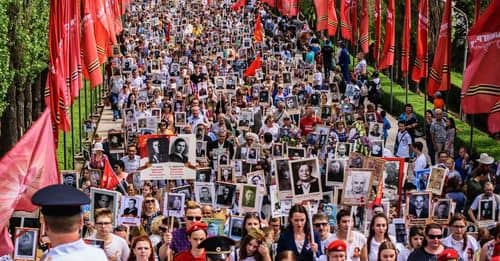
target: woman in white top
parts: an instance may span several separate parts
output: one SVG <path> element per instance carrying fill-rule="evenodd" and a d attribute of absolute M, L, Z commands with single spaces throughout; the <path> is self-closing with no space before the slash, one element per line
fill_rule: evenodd
<path fill-rule="evenodd" d="M 395 240 L 391 239 L 388 234 L 388 220 L 384 213 L 379 213 L 373 216 L 372 220 L 370 224 L 370 228 L 369 235 L 367 239 L 368 255 L 368 261 L 376 261 L 378 258 L 378 254 L 379 248 L 382 243 L 386 241 L 392 241 L 395 245 Z"/>
<path fill-rule="evenodd" d="M 443 245 L 447 247 L 455 249 L 459 254 L 462 260 L 466 261 L 470 261 L 474 260 L 475 253 L 480 249 L 478 242 L 471 236 L 466 234 L 466 219 L 464 215 L 460 214 L 455 214 L 451 219 L 449 223 L 449 227 L 451 231 L 450 235 L 442 240 Z"/>
<path fill-rule="evenodd" d="M 259 137 L 268 132 L 272 134 L 273 138 L 273 140 L 277 140 L 279 137 L 279 129 L 280 129 L 279 125 L 275 123 L 272 116 L 267 116 L 267 117 L 264 122 L 264 124 L 261 128 L 258 135 L 259 135 Z"/>
<path fill-rule="evenodd" d="M 411 226 L 409 232 L 409 239 L 408 246 L 403 248 L 399 254 L 398 255 L 397 260 L 400 261 L 405 261 L 409 258 L 408 257 L 412 251 L 421 247 L 425 235 L 424 230 L 422 227 L 418 226 Z"/>

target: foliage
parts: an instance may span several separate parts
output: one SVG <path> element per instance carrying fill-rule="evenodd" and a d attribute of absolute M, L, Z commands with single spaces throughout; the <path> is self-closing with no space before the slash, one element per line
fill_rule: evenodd
<path fill-rule="evenodd" d="M 11 70 L 9 70 L 9 66 L 10 54 L 8 46 L 9 39 L 8 38 L 8 27 L 9 19 L 7 13 L 6 7 L 8 0 L 0 0 L 0 116 L 5 109 L 7 105 L 5 99 L 7 91 L 11 84 L 13 74 Z"/>

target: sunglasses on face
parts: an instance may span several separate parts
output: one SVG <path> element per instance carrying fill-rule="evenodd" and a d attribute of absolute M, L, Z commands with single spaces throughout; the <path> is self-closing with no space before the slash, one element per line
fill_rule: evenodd
<path fill-rule="evenodd" d="M 195 221 L 193 220 L 200 221 L 201 221 L 202 217 L 200 216 L 195 216 L 197 217 L 191 216 L 187 216 L 186 219 L 190 221 Z"/>
<path fill-rule="evenodd" d="M 316 223 L 313 225 L 317 228 L 321 227 L 322 226 L 328 226 L 328 223 Z"/>
<path fill-rule="evenodd" d="M 155 201 L 151 199 L 152 200 L 145 200 L 145 203 L 152 203 Z"/>
<path fill-rule="evenodd" d="M 426 236 L 430 238 L 428 239 L 441 239 L 442 237 L 442 235 L 428 235 Z"/>
<path fill-rule="evenodd" d="M 164 227 L 159 227 L 159 231 L 163 233 L 167 232 L 168 230 L 168 228 Z"/>

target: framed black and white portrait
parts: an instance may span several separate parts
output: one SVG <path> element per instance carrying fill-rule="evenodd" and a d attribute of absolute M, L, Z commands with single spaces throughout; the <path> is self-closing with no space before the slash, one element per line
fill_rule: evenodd
<path fill-rule="evenodd" d="M 244 227 L 243 222 L 244 218 L 239 216 L 232 216 L 230 217 L 229 226 L 229 237 L 233 239 L 234 240 L 241 240 Z"/>
<path fill-rule="evenodd" d="M 141 217 L 142 209 L 143 197 L 139 196 L 121 196 L 121 202 L 119 214 L 119 224 L 123 224 L 139 226 L 141 223 Z"/>
<path fill-rule="evenodd" d="M 272 156 L 275 158 L 280 158 L 284 156 L 284 145 L 281 143 L 274 143 L 272 146 Z"/>
<path fill-rule="evenodd" d="M 236 184 L 221 182 L 216 182 L 215 186 L 216 194 L 216 204 L 220 207 L 225 208 L 229 208 L 233 205 L 235 198 L 234 198 L 237 186 Z"/>
<path fill-rule="evenodd" d="M 196 176 L 195 181 L 200 182 L 211 182 L 212 180 L 211 175 L 212 177 L 212 172 L 211 168 L 207 168 L 209 167 L 205 168 L 197 168 L 196 172 Z"/>
<path fill-rule="evenodd" d="M 496 202 L 491 198 L 489 199 L 483 199 L 479 201 L 479 205 L 478 209 L 477 220 L 482 221 L 487 221 L 496 220 L 496 213 L 495 213 L 498 207 L 497 205 L 496 207 Z"/>
<path fill-rule="evenodd" d="M 114 149 L 123 149 L 124 147 L 124 140 L 125 142 L 124 133 L 121 131 L 110 131 L 108 134 L 109 149 L 111 150 Z"/>
<path fill-rule="evenodd" d="M 91 188 L 90 190 L 91 206 L 91 210 L 90 221 L 94 222 L 94 214 L 96 209 L 105 208 L 109 209 L 113 214 L 113 226 L 116 226 L 118 214 L 118 209 L 119 203 L 118 205 L 119 192 L 115 191 L 107 190 L 103 189 Z"/>
<path fill-rule="evenodd" d="M 180 65 L 177 63 L 172 63 L 170 66 L 170 76 L 172 76 L 176 77 L 180 75 Z"/>
<path fill-rule="evenodd" d="M 186 136 L 188 135 L 179 135 L 177 136 L 171 136 L 170 139 L 169 162 L 176 162 L 180 163 L 195 162 L 195 154 L 194 149 L 196 141 L 194 135 Z"/>
<path fill-rule="evenodd" d="M 352 169 L 353 168 L 363 168 L 364 161 L 365 157 L 361 154 L 356 152 L 352 152 L 349 159 L 349 163 L 348 167 Z"/>
<path fill-rule="evenodd" d="M 221 90 L 225 89 L 225 77 L 221 76 L 216 76 L 214 77 L 214 81 L 215 89 L 217 90 Z"/>
<path fill-rule="evenodd" d="M 327 161 L 327 174 L 326 185 L 329 186 L 342 186 L 344 183 L 344 179 L 346 164 L 346 160 L 332 159 L 328 158 Z"/>
<path fill-rule="evenodd" d="M 380 139 L 378 140 L 372 140 L 371 142 L 371 146 L 370 153 L 372 157 L 382 157 L 383 155 L 384 141 Z"/>
<path fill-rule="evenodd" d="M 196 143 L 196 147 L 195 151 L 196 159 L 199 161 L 205 161 L 207 158 L 207 152 L 206 154 L 207 147 L 207 142 L 205 141 L 197 140 Z"/>
<path fill-rule="evenodd" d="M 217 181 L 222 182 L 226 182 L 233 183 L 236 181 L 234 167 L 230 165 L 219 165 L 217 175 Z"/>
<path fill-rule="evenodd" d="M 261 195 L 266 195 L 267 193 L 266 186 L 265 175 L 264 171 L 260 170 L 258 171 L 257 171 L 246 173 L 247 179 L 247 183 L 258 187 L 258 193 Z"/>
<path fill-rule="evenodd" d="M 18 260 L 22 259 L 23 260 L 36 260 L 36 254 L 39 234 L 39 230 L 36 228 L 24 228 L 16 227 L 15 230 L 14 259 Z"/>
<path fill-rule="evenodd" d="M 298 100 L 297 96 L 293 95 L 285 98 L 285 107 L 288 113 L 291 114 L 296 114 L 300 112 L 300 109 Z"/>
<path fill-rule="evenodd" d="M 322 190 L 320 170 L 318 161 L 317 157 L 313 159 L 305 159 L 289 161 L 289 167 L 292 173 L 291 177 L 292 183 L 292 187 L 293 197 L 295 202 L 300 202 L 304 200 L 322 200 Z"/>
<path fill-rule="evenodd" d="M 184 210 L 185 194 L 183 193 L 165 193 L 164 195 L 163 208 L 163 213 L 167 213 L 167 216 L 176 217 L 183 217 L 184 215 Z"/>
<path fill-rule="evenodd" d="M 269 106 L 270 102 L 269 90 L 261 90 L 259 93 L 259 103 L 260 105 L 265 107 Z"/>
<path fill-rule="evenodd" d="M 287 147 L 287 154 L 290 159 L 294 159 L 303 158 L 305 157 L 306 152 L 305 148 L 299 147 Z"/>
<path fill-rule="evenodd" d="M 215 203 L 215 190 L 214 183 L 199 182 L 195 182 L 194 184 L 195 188 L 195 197 L 197 202 L 203 205 L 214 205 Z"/>
<path fill-rule="evenodd" d="M 376 114 L 375 112 L 367 112 L 369 113 L 365 113 L 365 122 L 370 123 L 375 122 L 377 121 Z M 371 124 L 370 125 L 371 127 Z"/>
<path fill-rule="evenodd" d="M 228 165 L 230 162 L 230 155 L 229 153 L 225 151 L 224 153 L 220 154 L 219 154 L 217 159 L 218 163 L 217 166 L 224 165 Z"/>
<path fill-rule="evenodd" d="M 61 180 L 63 185 L 72 186 L 70 187 L 78 188 L 79 179 L 79 175 L 76 171 L 72 170 L 62 170 L 60 176 L 61 174 Z"/>
<path fill-rule="evenodd" d="M 367 205 L 369 200 L 372 184 L 373 169 L 347 169 L 343 188 L 342 203 L 346 205 Z"/>
<path fill-rule="evenodd" d="M 241 186 L 241 190 L 239 200 L 240 212 L 242 213 L 249 212 L 253 212 L 257 211 L 257 204 L 258 202 L 257 198 L 258 194 L 258 190 L 257 186 L 252 185 L 248 184 L 242 184 Z"/>
<path fill-rule="evenodd" d="M 281 200 L 288 196 L 292 196 L 293 191 L 292 193 L 291 173 L 289 165 L 288 159 L 278 159 L 274 160 L 274 166 L 275 176 L 277 177 L 277 181 L 278 189 L 280 196 Z"/>
<path fill-rule="evenodd" d="M 349 143 L 344 142 L 340 142 L 336 144 L 335 155 L 335 159 L 347 160 L 349 157 L 351 150 L 351 144 Z"/>
<path fill-rule="evenodd" d="M 383 125 L 382 123 L 374 122 L 370 122 L 368 135 L 370 139 L 370 140 L 375 139 L 375 140 L 379 140 L 383 138 Z"/>
<path fill-rule="evenodd" d="M 238 159 L 239 160 L 232 160 L 230 161 L 230 165 L 233 166 L 234 170 L 234 173 L 235 177 L 239 177 L 243 176 L 243 161 Z"/>
<path fill-rule="evenodd" d="M 427 184 L 427 190 L 432 192 L 432 193 L 437 195 L 441 195 L 444 185 L 447 170 L 443 168 L 436 167 L 432 167 L 430 170 L 430 175 Z"/>
<path fill-rule="evenodd" d="M 147 147 L 149 163 L 154 164 L 164 163 L 168 161 L 168 155 L 169 141 L 167 137 L 159 137 L 157 138 L 151 138 L 147 139 Z"/>
<path fill-rule="evenodd" d="M 433 213 L 432 217 L 435 222 L 442 224 L 448 224 L 450 218 L 452 213 L 452 200 L 450 199 L 439 199 L 433 203 Z"/>
<path fill-rule="evenodd" d="M 408 202 L 406 210 L 407 214 L 410 218 L 410 222 L 414 222 L 425 221 L 430 218 L 431 202 L 431 192 L 414 192 L 407 196 L 407 202 Z"/>
<path fill-rule="evenodd" d="M 183 127 L 187 125 L 186 114 L 186 112 L 175 112 L 175 126 L 178 127 Z"/>
<path fill-rule="evenodd" d="M 247 156 L 246 159 L 247 163 L 254 164 L 256 164 L 260 156 L 260 147 L 254 146 L 253 146 L 249 148 L 248 149 L 246 156 Z"/>
<path fill-rule="evenodd" d="M 184 185 L 186 186 L 182 186 L 176 187 L 171 189 L 171 193 L 180 193 L 184 194 L 184 197 L 186 201 L 191 200 L 195 200 L 195 198 L 193 195 L 193 189 L 191 185 Z"/>
<path fill-rule="evenodd" d="M 238 81 L 238 77 L 235 75 L 231 75 L 233 76 L 227 76 L 226 79 L 226 84 L 225 86 L 227 91 L 230 92 L 234 92 L 236 88 Z"/>

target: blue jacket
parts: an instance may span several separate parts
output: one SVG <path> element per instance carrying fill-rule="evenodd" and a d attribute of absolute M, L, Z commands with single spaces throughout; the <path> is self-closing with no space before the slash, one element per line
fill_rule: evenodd
<path fill-rule="evenodd" d="M 312 249 L 307 247 L 310 242 L 306 239 L 303 246 L 302 250 L 299 254 L 298 252 L 293 233 L 293 230 L 287 229 L 281 233 L 279 238 L 276 252 L 277 252 L 278 256 L 281 252 L 289 250 L 294 252 L 295 256 L 297 257 L 297 261 L 309 261 L 314 260 L 313 255 Z M 318 234 L 314 232 L 314 241 L 320 246 L 320 238 Z M 322 254 L 322 253 L 320 248 L 318 248 L 317 258 Z"/>

